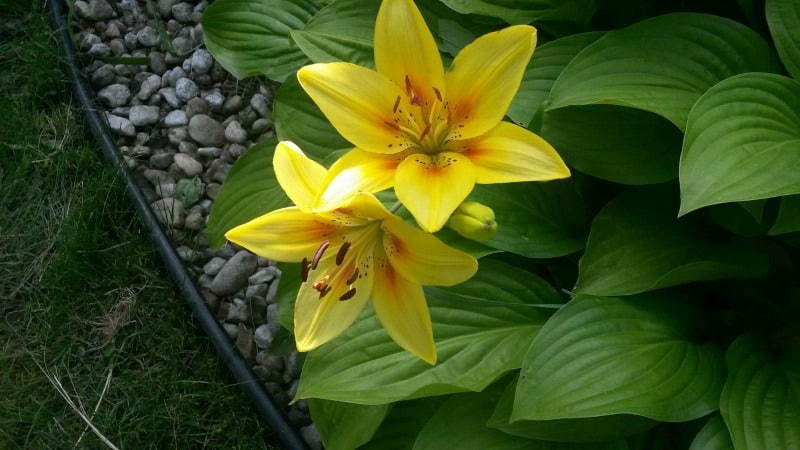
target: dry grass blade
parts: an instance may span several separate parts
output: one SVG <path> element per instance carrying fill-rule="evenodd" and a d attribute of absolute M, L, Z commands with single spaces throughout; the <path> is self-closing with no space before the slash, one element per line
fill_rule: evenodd
<path fill-rule="evenodd" d="M 102 434 L 92 422 L 92 420 L 108 387 L 112 373 L 110 368 L 106 379 L 106 383 L 93 413 L 91 417 L 87 416 L 85 410 L 80 406 L 76 405 L 70 394 L 66 390 L 58 379 L 48 372 L 40 365 L 37 363 L 40 369 L 48 380 L 73 411 L 78 414 L 81 418 L 98 438 L 110 449 L 119 450 L 116 446 Z M 76 443 L 76 447 L 83 436 L 83 433 Z"/>

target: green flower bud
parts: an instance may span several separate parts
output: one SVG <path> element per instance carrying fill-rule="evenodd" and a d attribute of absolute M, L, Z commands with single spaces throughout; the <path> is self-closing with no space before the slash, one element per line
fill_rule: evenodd
<path fill-rule="evenodd" d="M 492 209 L 482 204 L 470 201 L 465 201 L 454 212 L 449 219 L 448 226 L 464 237 L 473 240 L 481 242 L 489 239 L 496 233 L 498 225 L 495 221 L 495 216 Z"/>

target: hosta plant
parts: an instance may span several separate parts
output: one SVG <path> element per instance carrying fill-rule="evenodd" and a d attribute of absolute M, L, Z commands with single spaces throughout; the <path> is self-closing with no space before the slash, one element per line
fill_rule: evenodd
<path fill-rule="evenodd" d="M 212 246 L 228 240 L 281 263 L 280 318 L 305 356 L 297 398 L 307 399 L 326 448 L 627 449 L 800 449 L 800 238 L 800 3 L 792 0 L 712 0 L 708 2 L 608 0 L 328 0 L 216 0 L 203 14 L 205 44 L 225 68 L 239 77 L 260 76 L 278 83 L 271 116 L 278 138 L 254 145 L 234 166 L 214 203 L 208 233 Z"/>

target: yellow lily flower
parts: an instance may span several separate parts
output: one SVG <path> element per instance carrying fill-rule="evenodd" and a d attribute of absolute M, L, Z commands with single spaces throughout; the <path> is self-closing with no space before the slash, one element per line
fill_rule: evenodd
<path fill-rule="evenodd" d="M 280 142 L 276 148 L 273 164 L 278 181 L 295 206 L 276 210 L 226 232 L 227 239 L 269 259 L 288 262 L 300 262 L 302 283 L 296 298 L 294 320 L 296 345 L 299 351 L 309 351 L 336 337 L 352 323 L 370 298 L 378 318 L 389 335 L 398 345 L 431 364 L 435 363 L 436 357 L 430 317 L 421 285 L 455 285 L 468 279 L 477 271 L 477 261 L 472 256 L 451 248 L 428 233 L 405 224 L 401 218 L 391 213 L 371 193 L 358 193 L 341 202 L 336 208 L 320 212 L 311 212 L 327 172 L 325 168 L 305 156 L 299 148 L 290 142 Z"/>
<path fill-rule="evenodd" d="M 513 26 L 482 36 L 461 50 L 446 73 L 433 36 L 412 0 L 384 0 L 377 16 L 374 38 L 375 70 L 344 62 L 312 64 L 299 70 L 298 78 L 302 86 L 341 135 L 356 147 L 332 166 L 317 204 L 333 204 L 360 190 L 374 192 L 394 186 L 397 196 L 423 229 L 432 232 L 439 230 L 472 190 L 475 184 L 549 180 L 568 177 L 571 173 L 552 146 L 532 132 L 502 120 L 517 90 L 536 44 L 536 28 L 529 26 Z"/>

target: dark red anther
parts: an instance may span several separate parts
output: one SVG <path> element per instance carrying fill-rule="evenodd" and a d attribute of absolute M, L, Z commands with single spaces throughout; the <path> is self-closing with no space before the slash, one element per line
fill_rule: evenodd
<path fill-rule="evenodd" d="M 443 101 L 440 91 L 435 87 L 433 87 L 433 90 L 438 101 L 441 102 Z"/>
<path fill-rule="evenodd" d="M 356 281 L 357 278 L 359 274 L 359 269 L 356 267 L 354 271 L 346 282 L 347 285 L 349 285 Z"/>
<path fill-rule="evenodd" d="M 413 87 L 412 86 L 408 75 L 406 75 L 405 78 L 405 85 L 406 93 L 410 96 L 413 91 Z"/>
<path fill-rule="evenodd" d="M 344 260 L 345 256 L 351 245 L 351 243 L 349 242 L 344 242 L 337 253 L 335 261 L 337 266 L 341 265 Z"/>
<path fill-rule="evenodd" d="M 325 240 L 316 251 L 311 261 L 310 266 L 312 270 L 316 269 L 325 251 L 328 247 L 331 241 Z"/>
<path fill-rule="evenodd" d="M 302 282 L 306 282 L 308 280 L 309 270 L 309 264 L 308 259 L 304 257 L 301 263 L 301 268 L 300 266 L 301 274 L 301 278 Z"/>
<path fill-rule="evenodd" d="M 430 131 L 431 125 L 427 123 L 421 134 L 419 138 L 419 141 L 422 141 L 428 133 Z"/>
<path fill-rule="evenodd" d="M 321 299 L 327 295 L 332 289 L 332 287 L 328 285 L 327 284 L 320 292 L 320 293 L 319 299 Z"/>
<path fill-rule="evenodd" d="M 398 109 L 401 98 L 402 97 L 398 96 L 397 97 L 394 104 L 393 109 L 393 113 L 396 113 Z"/>
<path fill-rule="evenodd" d="M 356 288 L 351 288 L 339 297 L 339 300 L 342 301 L 348 300 L 355 296 L 356 292 Z"/>

